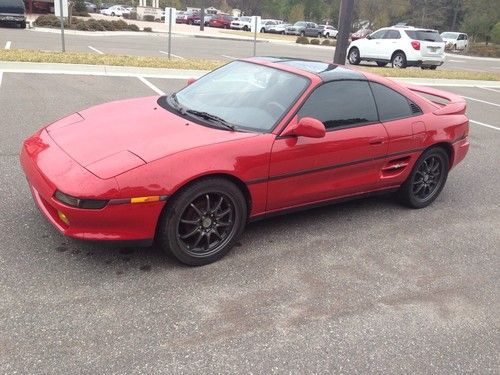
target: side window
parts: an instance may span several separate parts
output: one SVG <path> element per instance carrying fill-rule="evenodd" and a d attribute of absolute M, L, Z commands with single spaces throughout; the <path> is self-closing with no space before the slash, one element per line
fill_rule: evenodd
<path fill-rule="evenodd" d="M 322 121 L 328 130 L 344 127 L 360 125 L 376 122 L 378 122 L 376 107 L 369 85 L 366 81 L 337 81 L 324 84 L 316 89 L 307 100 L 298 113 L 299 118 L 308 117 L 312 117 Z"/>
<path fill-rule="evenodd" d="M 378 109 L 380 120 L 383 122 L 422 114 L 420 108 L 415 104 L 410 102 L 406 97 L 395 91 L 381 84 L 370 82 Z"/>
<path fill-rule="evenodd" d="M 383 39 L 386 32 L 386 30 L 379 30 L 374 33 L 370 34 L 370 38 L 373 39 Z"/>
<path fill-rule="evenodd" d="M 385 39 L 400 39 L 401 37 L 400 32 L 396 30 L 389 30 L 385 33 L 384 38 Z"/>

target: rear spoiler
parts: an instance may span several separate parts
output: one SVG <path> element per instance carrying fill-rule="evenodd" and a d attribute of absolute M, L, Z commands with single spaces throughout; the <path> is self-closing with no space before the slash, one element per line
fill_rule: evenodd
<path fill-rule="evenodd" d="M 436 115 L 444 115 L 461 114 L 465 114 L 466 107 L 466 103 L 465 99 L 458 95 L 448 92 L 437 89 L 424 86 L 407 84 L 402 84 L 407 88 L 412 91 L 416 93 L 424 94 L 443 99 L 447 100 L 447 103 L 442 103 L 431 100 L 433 99 L 426 98 L 434 104 L 441 107 L 432 112 Z"/>

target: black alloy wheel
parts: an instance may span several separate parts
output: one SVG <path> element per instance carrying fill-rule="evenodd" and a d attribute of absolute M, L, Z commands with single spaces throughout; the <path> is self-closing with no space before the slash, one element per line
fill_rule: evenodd
<path fill-rule="evenodd" d="M 422 154 L 416 163 L 409 177 L 401 187 L 398 193 L 400 199 L 404 204 L 413 208 L 422 208 L 427 206 L 435 200 L 442 190 L 446 182 L 449 168 L 449 157 L 445 150 L 441 148 L 431 148 Z"/>
<path fill-rule="evenodd" d="M 246 223 L 247 208 L 245 199 L 239 188 L 226 179 L 206 179 L 195 183 L 182 191 L 178 196 L 167 202 L 165 211 L 160 224 L 161 244 L 168 250 L 180 261 L 189 265 L 202 265 L 210 263 L 220 258 L 228 252 L 243 230 Z"/>

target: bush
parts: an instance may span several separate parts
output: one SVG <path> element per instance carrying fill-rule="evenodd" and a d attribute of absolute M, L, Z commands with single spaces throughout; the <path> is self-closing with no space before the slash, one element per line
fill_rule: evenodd
<path fill-rule="evenodd" d="M 299 36 L 296 41 L 296 43 L 301 44 L 309 44 L 309 39 L 306 37 Z"/>
<path fill-rule="evenodd" d="M 84 0 L 75 0 L 74 4 L 74 8 L 76 12 L 82 12 L 82 13 L 87 11 L 86 7 L 85 2 Z"/>
<path fill-rule="evenodd" d="M 143 30 L 145 32 L 152 32 L 152 28 L 150 27 L 144 27 Z"/>
<path fill-rule="evenodd" d="M 312 39 L 310 42 L 311 45 L 320 45 L 320 40 L 318 39 Z"/>
<path fill-rule="evenodd" d="M 321 45 L 330 46 L 331 44 L 329 40 L 327 39 L 323 40 L 323 42 L 322 40 Z"/>
<path fill-rule="evenodd" d="M 491 32 L 491 40 L 493 43 L 500 44 L 500 22 L 497 22 L 495 26 L 493 28 Z"/>
<path fill-rule="evenodd" d="M 143 17 L 143 21 L 154 22 L 155 18 L 155 16 L 153 15 L 146 15 L 144 16 Z"/>
<path fill-rule="evenodd" d="M 48 27 L 59 27 L 60 25 L 60 19 L 54 15 L 48 14 L 50 15 L 43 15 L 38 17 L 34 22 L 35 26 Z M 65 24 L 66 26 L 66 21 Z"/>
<path fill-rule="evenodd" d="M 114 20 L 110 21 L 114 30 L 122 31 L 123 30 L 127 30 L 129 24 L 122 20 Z"/>
<path fill-rule="evenodd" d="M 487 46 L 483 44 L 470 44 L 468 48 L 468 54 L 476 56 L 487 57 L 495 57 L 500 58 L 500 46 L 492 44 L 487 45 Z"/>
<path fill-rule="evenodd" d="M 130 31 L 140 31 L 140 28 L 135 24 L 128 24 L 127 30 Z"/>
<path fill-rule="evenodd" d="M 86 11 L 80 12 L 82 11 L 74 11 L 72 15 L 74 16 L 81 17 L 90 17 L 90 14 Z"/>

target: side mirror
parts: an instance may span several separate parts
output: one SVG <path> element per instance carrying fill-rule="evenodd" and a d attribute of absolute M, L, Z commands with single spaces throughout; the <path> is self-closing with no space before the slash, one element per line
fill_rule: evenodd
<path fill-rule="evenodd" d="M 370 34 L 366 36 L 366 39 L 371 40 L 372 38 Z"/>
<path fill-rule="evenodd" d="M 187 84 L 188 86 L 197 81 L 196 80 L 195 78 L 190 78 L 187 80 Z"/>
<path fill-rule="evenodd" d="M 305 117 L 301 119 L 295 124 L 291 126 L 285 130 L 282 134 L 282 136 L 308 137 L 309 138 L 322 138 L 326 135 L 326 130 L 324 124 L 320 121 L 314 118 L 309 117 Z"/>

